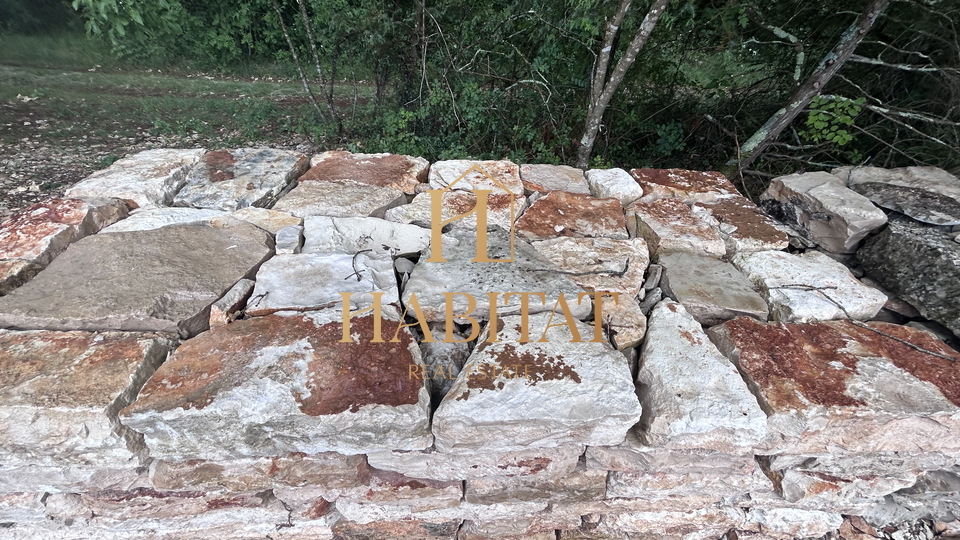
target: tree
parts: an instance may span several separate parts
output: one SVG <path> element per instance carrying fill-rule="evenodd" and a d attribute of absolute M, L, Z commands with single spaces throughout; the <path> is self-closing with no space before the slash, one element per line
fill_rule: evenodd
<path fill-rule="evenodd" d="M 635 61 L 637 56 L 646 43 L 670 0 L 655 0 L 629 45 L 620 57 L 613 71 L 608 75 L 609 67 L 614 54 L 614 46 L 622 24 L 632 4 L 632 0 L 622 0 L 616 14 L 607 22 L 605 34 L 593 72 L 586 120 L 583 134 L 577 154 L 576 166 L 583 169 L 587 168 L 602 121 L 603 116 L 627 72 Z"/>

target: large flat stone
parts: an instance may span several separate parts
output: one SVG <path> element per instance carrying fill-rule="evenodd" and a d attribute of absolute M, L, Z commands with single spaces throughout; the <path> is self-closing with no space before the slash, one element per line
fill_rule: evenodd
<path fill-rule="evenodd" d="M 428 161 L 421 157 L 382 153 L 378 154 L 354 154 L 344 151 L 328 151 L 313 157 L 310 162 L 311 168 L 300 178 L 300 182 L 311 181 L 348 181 L 376 186 L 397 188 L 408 194 L 413 194 L 418 185 L 425 182 L 430 165 Z"/>
<path fill-rule="evenodd" d="M 870 183 L 880 183 L 927 191 L 943 195 L 960 202 L 960 180 L 954 175 L 937 167 L 927 166 L 917 166 L 892 169 L 886 169 L 875 167 L 848 167 L 835 168 L 830 173 L 840 178 L 848 187 L 853 187 L 859 184 Z"/>
<path fill-rule="evenodd" d="M 153 206 L 170 206 L 176 193 L 184 186 L 187 174 L 206 152 L 202 149 L 154 149 L 127 156 L 117 161 L 107 168 L 94 173 L 65 191 L 67 197 L 115 197 L 131 201 L 141 208 Z"/>
<path fill-rule="evenodd" d="M 440 452 L 432 450 L 417 452 L 396 452 L 380 451 L 367 453 L 367 460 L 372 467 L 393 471 L 416 478 L 425 478 L 437 480 L 466 480 L 491 476 L 499 476 L 511 478 L 520 477 L 526 478 L 530 477 L 555 479 L 564 477 L 572 473 L 584 449 L 582 444 L 567 443 L 551 448 L 534 448 L 516 451 L 500 452 L 481 450 L 476 453 L 460 455 Z"/>
<path fill-rule="evenodd" d="M 127 216 L 128 210 L 127 204 L 119 199 L 63 199 L 53 198 L 33 205 L 0 224 L 0 260 L 21 260 L 46 266 L 72 243 L 88 235 L 93 234 Z"/>
<path fill-rule="evenodd" d="M 635 394 L 628 365 L 623 356 L 606 343 L 572 343 L 572 331 L 565 325 L 546 329 L 550 314 L 538 314 L 529 316 L 529 330 L 533 340 L 543 336 L 545 340 L 521 344 L 522 318 L 504 316 L 499 319 L 498 343 L 487 343 L 489 328 L 480 335 L 481 344 L 474 351 L 457 381 L 434 414 L 433 427 L 437 447 L 441 452 L 468 453 L 480 451 L 510 451 L 533 447 L 553 447 L 568 443 L 607 445 L 620 443 L 640 416 L 641 408 Z M 577 330 L 584 341 L 592 339 L 593 327 L 577 322 Z"/>
<path fill-rule="evenodd" d="M 230 215 L 221 210 L 170 207 L 147 207 L 134 210 L 127 218 L 105 228 L 100 232 L 103 234 L 120 232 L 143 231 L 151 230 L 172 225 L 180 225 L 192 223 L 198 224 L 203 223 L 209 224 L 215 219 Z"/>
<path fill-rule="evenodd" d="M 432 444 L 429 429 L 429 394 L 422 380 L 408 376 L 412 367 L 420 364 L 419 349 L 407 330 L 398 331 L 398 342 L 371 343 L 374 316 L 353 319 L 354 342 L 341 342 L 342 322 L 327 322 L 309 315 L 285 316 L 272 315 L 243 320 L 213 329 L 185 343 L 147 382 L 136 401 L 121 412 L 122 422 L 143 433 L 152 455 L 166 459 L 220 459 L 281 455 L 291 452 L 314 453 L 332 451 L 351 455 L 383 449 L 420 450 Z M 396 323 L 386 322 L 385 327 L 393 329 Z"/>
<path fill-rule="evenodd" d="M 590 190 L 582 169 L 560 165 L 532 164 L 522 164 L 520 168 L 520 176 L 526 192 L 543 192 L 562 191 L 590 195 Z"/>
<path fill-rule="evenodd" d="M 384 187 L 348 181 L 310 181 L 300 183 L 289 192 L 282 196 L 278 202 L 273 206 L 274 210 L 285 212 L 303 218 L 310 216 L 350 217 L 382 217 L 387 210 L 405 203 L 407 198 L 402 190 L 389 186 Z"/>
<path fill-rule="evenodd" d="M 711 215 L 718 223 L 719 232 L 726 245 L 728 257 L 738 253 L 787 249 L 790 240 L 762 210 L 747 199 L 740 196 L 724 198 L 713 204 L 694 204 L 693 210 L 702 209 Z"/>
<path fill-rule="evenodd" d="M 714 203 L 723 199 L 740 195 L 737 190 L 722 173 L 698 171 L 681 169 L 659 169 L 642 168 L 630 170 L 632 175 L 643 189 L 644 194 L 641 201 L 649 203 L 660 199 L 671 198 L 679 199 L 688 204 L 697 202 L 704 203 Z"/>
<path fill-rule="evenodd" d="M 671 301 L 663 301 L 654 308 L 649 320 L 646 339 L 640 357 L 640 368 L 637 379 L 642 385 L 644 413 L 640 426 L 647 443 L 653 446 L 684 448 L 704 448 L 732 453 L 749 452 L 766 434 L 766 417 L 734 366 L 712 344 L 698 322 L 681 305 Z"/>
<path fill-rule="evenodd" d="M 242 148 L 207 152 L 187 175 L 186 185 L 174 196 L 174 206 L 215 209 L 229 211 L 252 206 L 269 208 L 292 182 L 307 170 L 309 163 L 307 156 L 293 151 L 268 148 Z"/>
<path fill-rule="evenodd" d="M 483 320 L 489 319 L 491 310 L 489 293 L 497 293 L 495 312 L 501 316 L 520 313 L 522 298 L 516 295 L 506 298 L 506 292 L 544 293 L 545 302 L 538 297 L 529 297 L 529 313 L 535 313 L 553 310 L 561 293 L 575 317 L 583 319 L 589 316 L 592 304 L 587 296 L 577 303 L 577 294 L 583 291 L 558 268 L 522 239 L 513 239 L 515 262 L 471 262 L 477 255 L 475 231 L 456 229 L 442 237 L 442 255 L 447 262 L 428 262 L 437 247 L 431 246 L 415 267 L 403 292 L 404 303 L 409 307 L 411 295 L 415 295 L 426 319 L 432 322 L 446 321 L 446 293 L 460 292 L 470 294 L 476 301 L 476 308 L 470 316 Z M 491 259 L 510 258 L 511 239 L 507 231 L 492 227 L 488 232 L 488 254 Z M 463 294 L 454 296 L 455 315 L 465 314 L 468 300 Z"/>
<path fill-rule="evenodd" d="M 430 244 L 430 231 L 414 225 L 403 224 L 376 218 L 336 218 L 316 216 L 304 219 L 304 244 L 302 253 L 347 253 L 351 254 L 367 250 L 382 250 L 386 245 L 397 254 L 411 254 L 421 252 Z"/>
<path fill-rule="evenodd" d="M 524 197 L 524 190 L 520 175 L 520 167 L 507 160 L 494 161 L 448 160 L 435 162 L 430 168 L 429 177 L 430 189 L 449 189 L 465 191 L 474 190 L 490 190 L 494 192 L 508 192 L 519 197 Z"/>
<path fill-rule="evenodd" d="M 631 175 L 624 170 L 619 168 L 593 169 L 587 171 L 585 175 L 589 186 L 591 195 L 598 198 L 617 198 L 624 207 L 634 202 L 644 195 L 643 189 Z"/>
<path fill-rule="evenodd" d="M 861 240 L 874 230 L 884 225 L 887 220 L 886 215 L 865 197 L 847 188 L 836 176 L 821 171 L 780 177 L 773 180 L 767 189 L 760 197 L 760 206 L 777 220 L 792 227 L 807 238 L 833 253 L 853 253 Z"/>
<path fill-rule="evenodd" d="M 375 302 L 372 293 L 384 292 L 381 301 L 383 305 L 398 303 L 399 294 L 393 268 L 393 261 L 389 254 L 381 251 L 351 255 L 343 253 L 326 254 L 322 253 L 278 255 L 263 263 L 257 274 L 255 287 L 246 309 L 247 316 L 259 316 L 279 312 L 294 312 L 313 311 L 341 307 L 343 302 L 342 293 L 354 293 L 350 298 L 351 311 L 369 307 Z"/>
<path fill-rule="evenodd" d="M 552 191 L 532 204 L 517 221 L 517 233 L 520 237 L 530 240 L 540 240 L 561 237 L 579 237 L 624 239 L 628 238 L 624 213 L 620 201 L 613 198 L 599 199 L 586 195 L 557 191 Z"/>
<path fill-rule="evenodd" d="M 561 531 L 560 540 L 603 540 L 611 538 L 655 538 L 659 540 L 710 540 L 718 538 L 732 529 L 741 528 L 744 522 L 744 514 L 741 509 L 730 507 L 706 507 L 694 509 L 680 510 L 649 505 L 647 509 L 612 513 L 605 516 L 598 524 L 594 524 L 586 531 Z"/>
<path fill-rule="evenodd" d="M 33 331 L 20 332 L 0 330 L 0 429 L 4 434 L 0 449 L 4 466 L 53 466 L 71 464 L 75 467 L 136 468 L 146 456 L 142 440 L 134 433 L 117 422 L 117 411 L 130 403 L 137 392 L 177 343 L 171 335 L 111 332 L 102 333 Z"/>
<path fill-rule="evenodd" d="M 289 226 L 299 226 L 303 224 L 304 219 L 287 213 L 264 208 L 250 206 L 231 212 L 231 217 L 249 222 L 275 235 L 282 229 Z"/>
<path fill-rule="evenodd" d="M 526 198 L 495 190 L 488 186 L 480 185 L 480 189 L 491 189 L 492 193 L 487 196 L 486 215 L 488 226 L 495 225 L 509 230 L 526 207 L 527 202 Z M 411 203 L 390 208 L 383 214 L 386 220 L 399 223 L 416 225 L 425 228 L 430 228 L 432 223 L 432 202 L 434 195 L 427 193 L 422 193 L 415 196 Z M 454 188 L 441 193 L 441 219 L 445 222 L 474 210 L 477 204 L 477 198 L 474 193 L 458 189 L 462 184 L 458 183 Z M 443 229 L 465 229 L 473 231 L 477 230 L 477 214 L 474 212 L 462 218 L 449 222 Z"/>
<path fill-rule="evenodd" d="M 839 528 L 844 521 L 840 514 L 821 511 L 789 508 L 751 508 L 746 516 L 744 528 L 753 529 L 772 539 L 781 540 L 787 540 L 798 538 L 820 537 Z"/>
<path fill-rule="evenodd" d="M 941 228 L 923 225 L 906 218 L 893 217 L 890 221 L 888 228 L 867 241 L 857 256 L 867 273 L 885 287 L 917 308 L 925 317 L 938 321 L 960 336 L 960 275 L 960 244 L 952 240 L 949 234 Z"/>
<path fill-rule="evenodd" d="M 356 503 L 406 507 L 415 512 L 449 508 L 458 506 L 463 495 L 462 481 L 444 481 L 412 478 L 395 472 L 372 469 L 365 476 L 363 490 L 349 490 L 337 499 Z"/>
<path fill-rule="evenodd" d="M 734 256 L 731 262 L 757 287 L 768 303 L 771 320 L 790 322 L 811 322 L 845 318 L 868 320 L 875 316 L 887 301 L 886 295 L 859 282 L 844 265 L 817 251 L 809 251 L 801 255 L 797 255 L 779 251 L 766 251 Z"/>
<path fill-rule="evenodd" d="M 648 245 L 653 259 L 666 254 L 683 252 L 720 258 L 726 254 L 726 248 L 724 242 L 720 237 L 718 229 L 705 222 L 693 214 L 690 207 L 678 199 L 662 199 L 649 203 L 638 202 L 626 208 L 629 229 L 632 221 L 635 225 L 635 236 L 644 238 Z"/>
<path fill-rule="evenodd" d="M 559 268 L 575 283 L 587 291 L 596 291 L 617 292 L 626 297 L 635 298 L 639 293 L 642 286 L 644 272 L 649 264 L 646 242 L 642 238 L 624 239 L 590 238 L 580 238 L 562 237 L 532 243 L 535 249 Z"/>
<path fill-rule="evenodd" d="M 184 336 L 194 335 L 208 328 L 209 307 L 241 278 L 251 277 L 261 263 L 273 253 L 269 233 L 247 223 L 235 220 L 219 228 L 201 224 L 178 225 L 149 230 L 90 236 L 77 242 L 34 279 L 0 299 L 0 327 L 29 329 L 158 331 L 177 332 Z"/>
<path fill-rule="evenodd" d="M 464 497 L 466 501 L 475 504 L 490 504 L 523 501 L 547 501 L 551 503 L 569 503 L 604 499 L 606 492 L 607 471 L 588 469 L 585 465 L 581 464 L 567 476 L 554 479 L 532 478 L 513 478 L 502 476 L 487 477 L 468 480 L 465 484 Z"/>
<path fill-rule="evenodd" d="M 662 256 L 659 262 L 665 269 L 660 285 L 668 294 L 682 304 L 688 313 L 703 325 L 711 326 L 741 315 L 753 317 L 763 321 L 767 320 L 768 310 L 766 302 L 756 291 L 753 284 L 731 264 L 713 258 L 683 253 Z"/>
<path fill-rule="evenodd" d="M 943 194 L 928 189 L 914 188 L 879 182 L 864 182 L 850 186 L 853 190 L 871 200 L 875 205 L 904 214 L 914 219 L 925 223 L 944 226 L 960 225 L 960 201 Z"/>
<path fill-rule="evenodd" d="M 758 453 L 827 453 L 846 454 L 887 451 L 938 451 L 956 454 L 960 448 L 960 354 L 925 332 L 894 324 L 841 321 L 807 324 L 764 323 L 741 317 L 710 329 L 708 333 L 721 351 L 736 364 L 768 415 L 768 439 L 758 446 Z"/>

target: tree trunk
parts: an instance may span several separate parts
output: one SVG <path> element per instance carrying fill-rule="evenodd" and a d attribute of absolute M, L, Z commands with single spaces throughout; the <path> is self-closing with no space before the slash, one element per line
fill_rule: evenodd
<path fill-rule="evenodd" d="M 324 92 L 327 85 L 322 69 L 319 55 L 315 40 L 313 36 L 304 0 L 298 0 L 300 11 L 302 24 L 304 27 L 308 41 L 310 46 L 321 86 L 321 90 L 324 94 L 327 108 L 332 120 L 337 124 L 338 132 L 338 136 L 343 136 L 343 123 L 342 119 L 338 113 L 333 98 L 333 90 L 335 82 L 332 78 L 329 82 L 329 93 Z"/>
<path fill-rule="evenodd" d="M 322 116 L 323 114 L 316 98 L 308 82 L 300 62 L 295 48 L 287 28 L 284 22 L 280 8 L 278 4 L 277 0 L 272 0 L 273 7 L 277 15 L 282 32 L 286 40 L 304 89 L 307 94 L 317 113 Z"/>
<path fill-rule="evenodd" d="M 587 168 L 600 127 L 604 113 L 611 101 L 613 96 L 655 27 L 670 0 L 656 0 L 646 15 L 633 39 L 617 63 L 613 71 L 608 78 L 607 74 L 613 54 L 613 45 L 621 24 L 633 0 L 622 0 L 617 12 L 607 25 L 604 42 L 594 70 L 585 129 L 578 149 L 576 166 L 583 169 Z"/>
<path fill-rule="evenodd" d="M 865 36 L 888 5 L 891 0 L 870 0 L 864 10 L 854 23 L 846 30 L 833 50 L 825 56 L 811 75 L 794 93 L 788 101 L 786 106 L 774 113 L 761 128 L 750 137 L 739 149 L 739 164 L 736 157 L 729 164 L 738 163 L 738 172 L 743 171 L 752 164 L 779 135 L 826 85 L 833 76 L 851 56 Z"/>

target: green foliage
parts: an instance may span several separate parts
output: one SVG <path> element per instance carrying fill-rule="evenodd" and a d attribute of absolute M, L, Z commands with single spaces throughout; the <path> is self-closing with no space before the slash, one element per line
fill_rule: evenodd
<path fill-rule="evenodd" d="M 807 128 L 801 132 L 802 136 L 814 142 L 829 141 L 839 146 L 843 146 L 851 142 L 855 137 L 847 128 L 853 126 L 856 118 L 862 110 L 861 106 L 866 102 L 864 97 L 853 100 L 842 98 L 827 98 L 820 96 L 815 96 L 809 106 L 810 110 L 805 124 Z"/>

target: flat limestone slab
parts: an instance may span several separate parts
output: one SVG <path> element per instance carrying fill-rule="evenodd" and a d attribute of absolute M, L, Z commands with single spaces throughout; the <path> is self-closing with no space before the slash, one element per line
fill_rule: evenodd
<path fill-rule="evenodd" d="M 141 208 L 152 206 L 170 206 L 176 193 L 184 186 L 187 174 L 205 153 L 204 149 L 155 149 L 141 152 L 122 158 L 107 168 L 93 174 L 66 190 L 66 197 L 115 197 L 131 201 Z"/>
<path fill-rule="evenodd" d="M 260 316 L 278 312 L 313 311 L 341 307 L 343 302 L 342 293 L 354 293 L 350 298 L 352 311 L 371 306 L 374 301 L 372 293 L 383 292 L 381 299 L 382 305 L 397 304 L 399 295 L 392 259 L 389 254 L 381 251 L 351 255 L 340 253 L 327 254 L 323 253 L 278 255 L 263 263 L 257 274 L 255 288 L 245 310 L 248 316 Z"/>
<path fill-rule="evenodd" d="M 430 165 L 426 158 L 384 153 L 378 154 L 355 154 L 344 151 L 328 151 L 313 157 L 310 162 L 310 170 L 300 178 L 300 182 L 313 181 L 347 181 L 384 187 L 394 187 L 408 194 L 413 194 L 418 185 L 425 182 Z"/>
<path fill-rule="evenodd" d="M 478 190 L 490 190 L 494 192 L 508 192 L 518 197 L 524 197 L 524 190 L 520 175 L 520 167 L 508 160 L 493 161 L 447 160 L 435 162 L 430 168 L 429 177 L 430 189 L 450 189 L 463 191 Z"/>
<path fill-rule="evenodd" d="M 644 194 L 641 202 L 649 203 L 660 199 L 671 198 L 679 199 L 688 204 L 697 203 L 715 203 L 723 199 L 740 195 L 735 186 L 721 173 L 712 171 L 708 172 L 680 169 L 659 169 L 641 168 L 630 170 L 631 174 L 643 189 Z"/>
<path fill-rule="evenodd" d="M 738 195 L 722 199 L 712 204 L 697 203 L 693 205 L 692 211 L 705 210 L 717 222 L 720 235 L 726 245 L 728 257 L 738 253 L 787 249 L 790 240 L 761 209 L 744 197 Z"/>
<path fill-rule="evenodd" d="M 309 163 L 307 156 L 293 151 L 268 148 L 243 148 L 227 150 L 218 150 L 207 152 L 187 175 L 185 185 L 175 196 L 173 202 L 175 206 L 213 209 L 227 211 L 248 207 L 269 207 L 292 182 L 307 170 Z"/>
<path fill-rule="evenodd" d="M 167 207 L 149 207 L 133 210 L 127 218 L 103 229 L 100 233 L 105 234 L 120 232 L 141 231 L 151 230 L 172 225 L 179 225 L 191 223 L 208 223 L 217 218 L 228 216 L 228 213 L 220 210 L 189 208 Z"/>
<path fill-rule="evenodd" d="M 125 202 L 118 199 L 67 199 L 53 198 L 33 205 L 0 224 L 0 260 L 21 260 L 46 266 L 72 243 L 88 235 L 93 234 L 127 216 L 128 208 Z"/>
<path fill-rule="evenodd" d="M 219 228 L 203 224 L 178 225 L 149 230 L 89 236 L 77 242 L 34 279 L 0 299 L 0 326 L 8 328 L 65 330 L 110 330 L 178 332 L 183 336 L 191 336 L 208 329 L 209 306 L 215 302 L 241 278 L 251 277 L 261 263 L 272 254 L 272 240 L 267 232 L 245 222 L 233 221 Z"/>
<path fill-rule="evenodd" d="M 804 236 L 831 252 L 838 253 L 851 253 L 855 251 L 860 241 L 872 231 L 884 225 L 887 220 L 886 214 L 871 203 L 869 199 L 844 186 L 836 176 L 823 172 L 812 172 L 775 178 L 760 197 L 760 206 L 777 220 L 792 227 Z"/>
<path fill-rule="evenodd" d="M 666 254 L 683 252 L 720 258 L 726 254 L 726 248 L 717 228 L 697 217 L 686 204 L 679 199 L 661 199 L 650 203 L 638 202 L 626 208 L 629 229 L 632 220 L 635 224 L 635 236 L 644 238 L 648 245 L 653 259 Z"/>
<path fill-rule="evenodd" d="M 646 244 L 642 238 L 624 239 L 562 237 L 532 243 L 538 252 L 564 271 L 574 283 L 589 291 L 619 292 L 624 297 L 635 298 L 639 293 L 642 286 L 644 272 L 650 262 Z"/>
<path fill-rule="evenodd" d="M 372 343 L 373 317 L 354 318 L 351 325 L 355 341 L 342 343 L 342 322 L 327 322 L 309 315 L 284 316 L 274 315 L 251 318 L 213 329 L 185 343 L 145 385 L 135 403 L 121 411 L 122 422 L 143 433 L 152 456 L 168 459 L 223 459 L 281 455 L 291 452 L 314 453 L 332 451 L 350 455 L 385 449 L 419 450 L 430 446 L 429 417 L 429 394 L 421 379 L 409 377 L 410 368 L 420 364 L 419 349 L 406 329 L 399 332 L 397 342 Z M 393 330 L 396 324 L 386 320 L 385 328 Z"/>
<path fill-rule="evenodd" d="M 352 218 L 336 218 L 321 216 L 314 216 L 304 219 L 304 238 L 303 253 L 347 253 L 351 254 L 372 249 L 382 250 L 385 245 L 398 254 L 413 254 L 424 250 L 430 244 L 430 231 L 415 225 L 403 224 L 372 217 Z"/>
<path fill-rule="evenodd" d="M 767 320 L 768 310 L 766 302 L 755 289 L 753 284 L 731 264 L 713 258 L 683 253 L 661 256 L 659 263 L 666 269 L 659 285 L 672 297 L 681 303 L 687 311 L 701 324 L 711 326 L 741 315 L 753 317 L 763 321 Z"/>
<path fill-rule="evenodd" d="M 367 454 L 368 463 L 375 468 L 394 471 L 412 477 L 448 481 L 497 476 L 512 478 L 562 478 L 573 472 L 584 449 L 583 445 L 572 443 L 566 443 L 553 448 L 534 448 L 516 451 L 496 452 L 482 450 L 472 454 L 454 454 L 439 452 L 433 449 L 419 452 L 387 452 L 383 451 L 371 452 Z"/>
<path fill-rule="evenodd" d="M 811 322 L 845 318 L 865 320 L 874 317 L 888 300 L 885 294 L 859 282 L 844 265 L 817 251 L 809 251 L 801 255 L 797 255 L 779 251 L 765 251 L 735 256 L 731 261 L 759 290 L 768 303 L 770 319 L 788 322 Z"/>
<path fill-rule="evenodd" d="M 406 203 L 406 196 L 402 190 L 389 186 L 378 186 L 348 181 L 310 181 L 300 183 L 289 192 L 281 196 L 280 200 L 273 206 L 274 210 L 285 212 L 303 218 L 310 216 L 350 217 L 382 217 L 387 210 Z"/>
<path fill-rule="evenodd" d="M 304 219 L 285 212 L 251 206 L 234 211 L 230 215 L 234 218 L 249 222 L 275 235 L 282 229 L 289 226 L 299 226 L 303 224 Z"/>
<path fill-rule="evenodd" d="M 551 315 L 542 313 L 528 317 L 531 335 L 545 335 L 547 342 L 520 343 L 523 322 L 520 317 L 500 317 L 501 327 L 497 334 L 500 343 L 485 343 L 490 327 L 479 336 L 481 341 L 433 417 L 433 430 L 438 451 L 461 454 L 482 451 L 513 451 L 531 447 L 554 447 L 568 443 L 607 445 L 620 443 L 640 416 L 641 408 L 635 394 L 628 365 L 624 357 L 607 343 L 571 343 L 572 333 L 566 325 L 550 328 L 543 334 Z M 593 327 L 577 322 L 578 333 L 584 341 L 592 339 Z"/>
<path fill-rule="evenodd" d="M 642 197 L 644 193 L 643 189 L 631 175 L 624 170 L 619 168 L 593 169 L 587 171 L 585 175 L 590 188 L 590 195 L 599 198 L 617 198 L 625 207 Z"/>
<path fill-rule="evenodd" d="M 443 230 L 458 229 L 477 230 L 477 213 L 472 211 L 477 207 L 477 198 L 474 193 L 459 189 L 462 184 L 458 182 L 455 187 L 441 193 L 441 218 L 444 222 L 465 214 L 466 216 L 449 222 Z M 496 225 L 506 229 L 511 229 L 515 221 L 520 217 L 527 205 L 526 198 L 495 189 L 490 186 L 479 185 L 479 189 L 483 189 L 493 191 L 487 196 L 486 217 L 488 226 Z M 434 195 L 429 193 L 419 193 L 409 204 L 394 206 L 384 213 L 385 220 L 405 224 L 410 224 L 429 229 L 432 223 L 432 202 Z"/>
<path fill-rule="evenodd" d="M 586 195 L 557 191 L 553 191 L 534 202 L 517 221 L 517 235 L 528 240 L 541 240 L 559 237 L 598 237 L 620 239 L 628 239 L 624 213 L 620 201 L 613 198 L 599 199 Z"/>
<path fill-rule="evenodd" d="M 4 434 L 0 447 L 0 458 L 5 466 L 39 466 L 48 468 L 70 464 L 75 467 L 136 468 L 146 456 L 142 442 L 135 434 L 117 423 L 117 411 L 130 403 L 138 390 L 178 343 L 172 335 L 116 332 L 93 333 L 89 332 L 14 331 L 0 330 L 0 429 Z"/>
<path fill-rule="evenodd" d="M 908 327 L 884 323 L 860 323 L 844 321 L 804 324 L 765 323 L 742 317 L 709 329 L 708 333 L 721 352 L 737 365 L 768 416 L 768 439 L 758 446 L 757 453 L 825 453 L 846 454 L 887 451 L 934 451 L 957 454 L 960 445 L 960 354 L 925 332 Z"/>
<path fill-rule="evenodd" d="M 490 504 L 523 501 L 547 501 L 551 503 L 570 503 L 603 499 L 606 494 L 607 471 L 589 469 L 581 463 L 569 475 L 555 479 L 533 478 L 510 478 L 502 476 L 494 476 L 469 480 L 465 483 L 464 498 L 467 502 L 475 504 Z"/>
<path fill-rule="evenodd" d="M 589 186 L 584 176 L 584 172 L 577 168 L 561 165 L 533 164 L 522 164 L 520 168 L 520 176 L 526 192 L 545 192 L 562 191 L 590 195 Z"/>
<path fill-rule="evenodd" d="M 415 295 L 426 319 L 431 322 L 446 321 L 446 298 L 443 293 L 468 293 L 476 300 L 476 308 L 470 316 L 483 320 L 489 320 L 491 310 L 489 293 L 497 293 L 495 310 L 498 315 L 519 314 L 523 297 L 514 295 L 507 299 L 505 292 L 530 292 L 543 293 L 545 301 L 541 302 L 539 297 L 529 297 L 529 313 L 536 313 L 553 310 L 562 293 L 572 314 L 581 319 L 588 317 L 592 306 L 589 296 L 577 304 L 577 294 L 584 290 L 564 275 L 561 270 L 521 239 L 514 239 L 515 262 L 471 262 L 477 256 L 477 241 L 474 230 L 456 229 L 442 237 L 442 255 L 447 262 L 428 262 L 436 247 L 431 246 L 411 273 L 403 292 L 404 305 L 410 306 L 410 296 Z M 511 240 L 506 230 L 492 227 L 488 232 L 488 254 L 491 259 L 509 258 Z M 469 301 L 463 294 L 454 296 L 455 315 L 465 314 Z"/>
<path fill-rule="evenodd" d="M 698 322 L 679 304 L 666 300 L 656 306 L 650 316 L 646 337 L 640 358 L 640 368 L 637 379 L 642 385 L 644 416 L 641 420 L 642 435 L 650 446 L 677 448 L 704 448 L 730 453 L 747 453 L 767 435 L 766 416 L 732 364 L 712 344 Z"/>
<path fill-rule="evenodd" d="M 835 168 L 830 172 L 841 179 L 847 186 L 851 187 L 866 183 L 879 183 L 939 193 L 960 202 L 960 180 L 956 176 L 936 167 L 926 166 L 917 166 L 892 169 L 886 169 L 875 167 L 848 167 Z"/>

